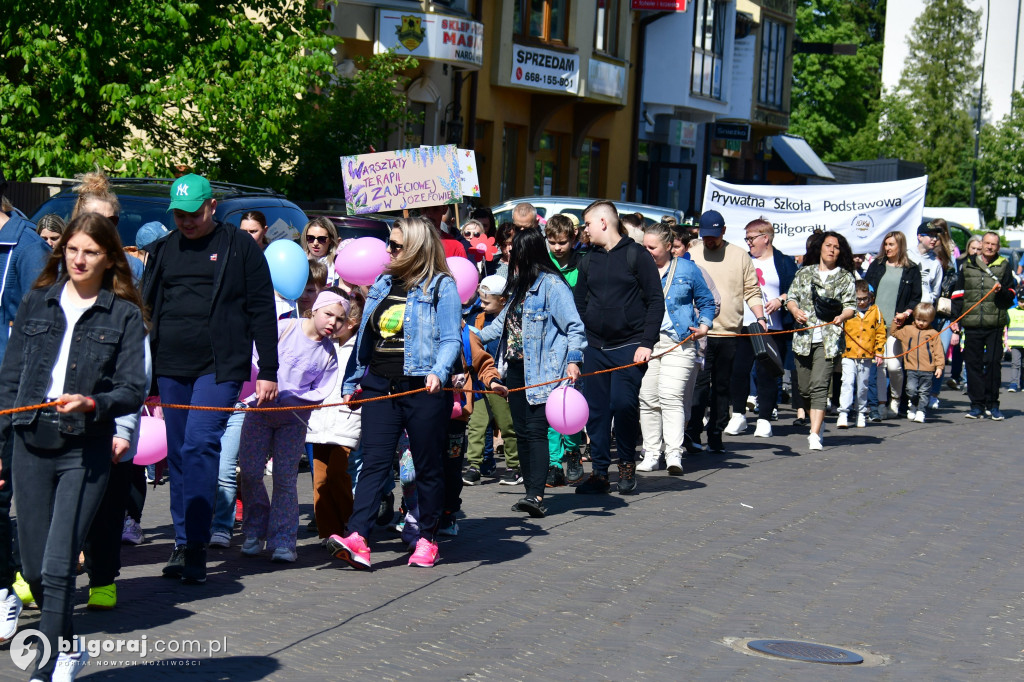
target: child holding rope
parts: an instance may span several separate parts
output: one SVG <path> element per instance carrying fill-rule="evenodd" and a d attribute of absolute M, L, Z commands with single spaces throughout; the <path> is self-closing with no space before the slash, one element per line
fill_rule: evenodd
<path fill-rule="evenodd" d="M 241 493 L 244 513 L 242 530 L 245 536 L 242 555 L 254 556 L 262 553 L 264 541 L 272 551 L 272 561 L 290 563 L 296 560 L 296 540 L 299 518 L 296 484 L 299 457 L 303 453 L 309 413 L 286 410 L 270 412 L 248 411 L 243 424 L 239 446 L 241 473 Z M 347 320 L 350 302 L 336 293 L 324 290 L 315 300 L 312 318 L 282 320 L 278 322 L 279 334 L 278 355 L 280 364 L 278 375 L 279 394 L 274 402 L 265 405 L 270 407 L 305 406 L 322 403 L 336 387 L 339 373 L 337 354 L 330 336 Z M 273 499 L 269 500 L 263 480 L 264 467 L 270 456 L 275 459 Z"/>
<path fill-rule="evenodd" d="M 908 419 L 920 423 L 924 423 L 930 399 L 932 377 L 941 377 L 944 369 L 945 355 L 942 345 L 939 332 L 931 327 L 935 317 L 935 307 L 930 303 L 919 303 L 914 309 L 914 321 L 912 326 L 902 327 L 893 334 L 906 350 L 904 362 L 907 373 Z M 915 396 L 917 396 L 917 410 L 913 408 Z"/>

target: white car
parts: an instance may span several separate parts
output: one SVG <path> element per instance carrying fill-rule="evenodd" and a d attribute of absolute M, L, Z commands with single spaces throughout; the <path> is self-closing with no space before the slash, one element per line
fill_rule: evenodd
<path fill-rule="evenodd" d="M 513 209 L 518 203 L 530 203 L 537 209 L 538 215 L 546 218 L 557 213 L 572 213 L 582 222 L 582 211 L 596 199 L 562 196 L 529 196 L 511 199 L 492 208 L 496 226 L 506 221 L 511 222 Z M 684 215 L 680 210 L 632 202 L 613 201 L 619 213 L 639 213 L 645 217 L 645 225 L 660 222 L 664 216 L 673 216 L 678 223 L 683 223 Z"/>

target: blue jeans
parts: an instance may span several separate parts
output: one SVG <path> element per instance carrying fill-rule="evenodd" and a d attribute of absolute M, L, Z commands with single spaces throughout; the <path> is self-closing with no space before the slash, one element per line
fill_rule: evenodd
<path fill-rule="evenodd" d="M 198 411 L 178 409 L 164 409 L 164 417 L 167 433 L 168 454 L 167 461 L 170 474 L 170 509 L 175 531 L 175 547 L 190 544 L 206 544 L 210 540 L 220 461 L 221 440 L 231 413 L 226 411 Z M 182 404 L 231 408 L 236 404 L 242 381 L 216 382 L 215 375 L 209 374 L 194 378 L 157 376 L 161 400 L 166 404 Z"/>
<path fill-rule="evenodd" d="M 245 413 L 242 409 L 232 413 L 228 419 L 221 441 L 215 508 L 211 532 L 225 532 L 230 534 L 234 526 L 236 505 L 237 483 L 236 471 L 240 436 Z M 244 406 L 244 403 L 236 403 L 235 408 Z"/>
<path fill-rule="evenodd" d="M 867 402 L 868 408 L 877 409 L 878 405 L 878 399 L 877 378 L 878 366 L 872 361 L 868 375 Z"/>

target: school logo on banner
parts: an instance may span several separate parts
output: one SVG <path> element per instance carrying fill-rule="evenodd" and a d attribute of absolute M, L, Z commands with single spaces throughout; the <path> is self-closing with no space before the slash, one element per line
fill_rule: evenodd
<path fill-rule="evenodd" d="M 412 15 L 403 15 L 401 25 L 396 28 L 396 32 L 402 45 L 411 51 L 415 50 L 424 40 L 426 33 L 421 24 L 421 17 Z"/>

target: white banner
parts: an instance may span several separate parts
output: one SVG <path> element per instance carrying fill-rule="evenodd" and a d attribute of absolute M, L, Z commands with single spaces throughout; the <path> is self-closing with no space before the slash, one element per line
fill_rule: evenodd
<path fill-rule="evenodd" d="M 374 46 L 375 54 L 395 49 L 399 55 L 409 55 L 422 59 L 430 59 L 453 63 L 469 69 L 478 68 L 483 64 L 483 24 L 458 17 L 431 13 L 427 14 L 387 9 L 380 9 L 378 13 L 376 42 Z"/>
<path fill-rule="evenodd" d="M 513 44 L 513 61 L 510 79 L 512 85 L 559 92 L 577 93 L 579 86 L 579 55 L 553 51 L 537 47 Z"/>
<path fill-rule="evenodd" d="M 753 220 L 763 217 L 775 226 L 774 247 L 790 256 L 803 255 L 807 237 L 817 230 L 838 232 L 846 237 L 854 253 L 877 254 L 886 233 L 901 230 L 907 237 L 909 247 L 917 247 L 916 233 L 922 219 L 927 177 L 883 183 L 806 185 L 733 185 L 708 176 L 706 180 L 702 212 L 713 209 L 721 212 L 727 227 L 726 240 L 743 247 L 744 227 Z"/>

